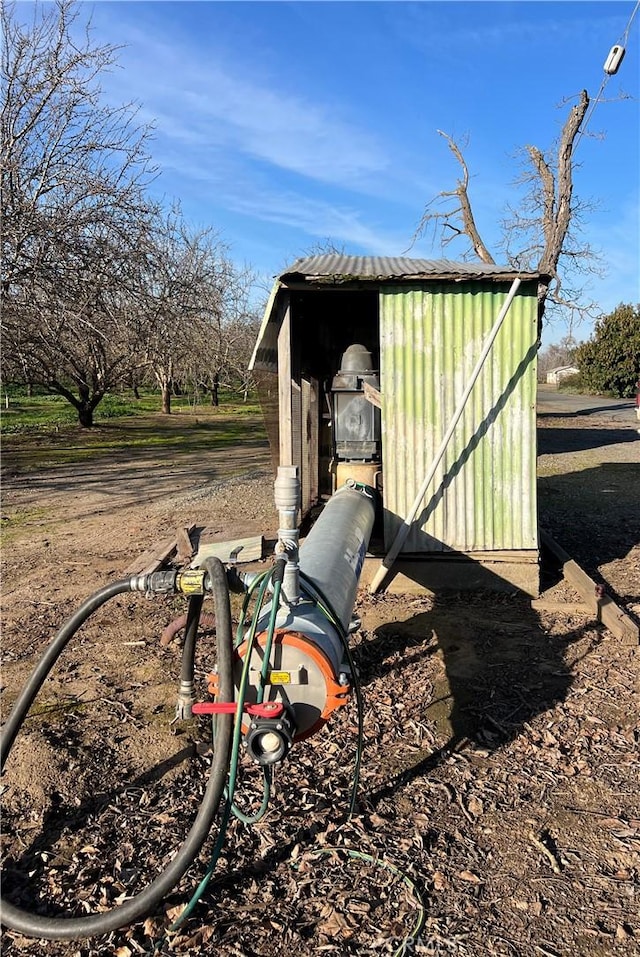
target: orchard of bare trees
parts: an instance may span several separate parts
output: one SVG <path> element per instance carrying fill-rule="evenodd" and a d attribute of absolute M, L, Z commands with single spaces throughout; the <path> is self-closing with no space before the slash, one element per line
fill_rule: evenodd
<path fill-rule="evenodd" d="M 117 47 L 95 44 L 88 29 L 78 43 L 79 12 L 72 0 L 38 6 L 27 24 L 15 4 L 1 3 L 0 14 L 2 33 L 1 187 L 2 201 L 2 380 L 40 386 L 65 397 L 76 409 L 81 426 L 92 426 L 94 411 L 107 392 L 123 384 L 135 389 L 150 382 L 162 390 L 164 412 L 171 412 L 171 396 L 175 389 L 189 387 L 208 392 L 215 404 L 220 386 L 232 386 L 246 393 L 250 385 L 246 370 L 257 322 L 250 304 L 251 272 L 234 266 L 223 240 L 212 230 L 195 231 L 185 222 L 178 207 L 168 213 L 150 199 L 150 186 L 156 173 L 150 155 L 151 130 L 138 122 L 135 104 L 109 105 L 102 99 L 101 78 L 117 60 Z"/>

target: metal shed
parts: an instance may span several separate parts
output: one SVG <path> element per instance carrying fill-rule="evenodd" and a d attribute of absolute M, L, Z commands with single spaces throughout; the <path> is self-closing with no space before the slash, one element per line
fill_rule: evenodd
<path fill-rule="evenodd" d="M 538 588 L 538 539 L 536 497 L 536 431 L 537 275 L 488 264 L 402 258 L 321 255 L 298 260 L 275 280 L 250 364 L 257 376 L 275 463 L 300 467 L 303 515 L 335 490 L 336 481 L 336 376 L 354 343 L 368 352 L 380 389 L 360 383 L 366 399 L 379 406 L 380 452 L 372 456 L 383 502 L 377 540 L 380 556 L 390 553 L 405 525 L 393 572 L 427 587 L 512 584 L 535 594 Z M 357 453 L 350 461 L 357 479 Z M 421 497 L 422 482 L 432 473 Z"/>

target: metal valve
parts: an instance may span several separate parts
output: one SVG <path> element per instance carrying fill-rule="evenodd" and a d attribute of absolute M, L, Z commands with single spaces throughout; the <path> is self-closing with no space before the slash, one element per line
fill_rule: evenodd
<path fill-rule="evenodd" d="M 282 760 L 288 753 L 292 745 L 295 732 L 295 726 L 291 712 L 287 708 L 280 716 L 263 718 L 257 717 L 252 718 L 249 728 L 244 738 L 244 746 L 254 762 L 263 766 L 275 764 Z"/>

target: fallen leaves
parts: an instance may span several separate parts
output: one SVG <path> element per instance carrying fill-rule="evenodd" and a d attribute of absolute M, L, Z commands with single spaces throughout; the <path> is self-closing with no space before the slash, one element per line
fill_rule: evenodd
<path fill-rule="evenodd" d="M 415 925 L 416 901 L 402 879 L 373 865 L 348 859 L 349 847 L 391 863 L 412 880 L 427 907 L 427 921 L 420 937 L 424 951 L 467 957 L 576 952 L 575 939 L 588 931 L 619 947 L 634 948 L 640 930 L 632 909 L 640 878 L 634 858 L 638 841 L 632 737 L 620 718 L 613 725 L 593 706 L 594 689 L 605 687 L 586 636 L 574 640 L 576 678 L 558 664 L 566 649 L 518 620 L 518 629 L 503 628 L 499 641 L 481 603 L 445 606 L 441 601 L 413 604 L 410 642 L 400 622 L 382 644 L 372 630 L 353 643 L 364 676 L 366 746 L 357 816 L 345 823 L 353 775 L 354 717 L 351 705 L 312 740 L 296 745 L 289 760 L 277 769 L 270 811 L 257 828 L 232 823 L 219 867 L 202 900 L 184 925 L 162 945 L 167 954 L 279 957 L 284 953 L 299 956 L 393 954 Z M 38 845 L 30 879 L 15 883 L 18 899 L 28 902 L 39 885 L 45 908 L 94 912 L 130 896 L 172 859 L 200 803 L 210 756 L 193 757 L 171 776 L 142 777 L 133 766 L 116 769 L 117 752 L 95 746 L 89 753 L 94 764 L 78 763 L 96 782 L 92 798 L 61 797 L 61 808 L 46 819 L 52 846 Z M 42 957 L 128 957 L 150 951 L 182 912 L 208 863 L 210 845 L 155 916 L 86 947 L 43 941 Z M 430 704 L 446 671 L 427 624 L 437 612 L 442 640 L 454 631 L 457 644 L 474 635 L 474 670 L 462 678 L 450 674 L 446 716 L 481 730 L 457 751 L 438 750 L 449 742 Z M 41 828 L 11 812 L 9 839 L 17 855 L 32 844 Z M 241 807 L 255 807 L 260 797 L 260 775 L 243 766 Z M 59 753 L 81 726 L 63 725 L 54 741 Z M 608 914 L 606 930 L 589 923 L 588 914 Z M 20 948 L 9 934 L 5 946 L 7 957 L 17 957 Z M 609 682 L 628 675 L 629 665 L 615 673 L 608 662 Z M 518 617 L 505 599 L 504 615 Z M 464 665 L 464 656 L 455 651 L 456 668 Z M 112 733 L 106 723 L 95 732 Z M 484 665 L 496 661 L 495 674 Z"/>

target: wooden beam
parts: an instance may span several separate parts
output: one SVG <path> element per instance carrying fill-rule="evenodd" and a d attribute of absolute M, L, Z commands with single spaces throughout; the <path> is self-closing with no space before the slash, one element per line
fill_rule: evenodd
<path fill-rule="evenodd" d="M 159 569 L 177 552 L 179 541 L 176 535 L 152 546 L 128 566 L 123 573 L 124 576 L 149 574 Z M 195 527 L 195 523 L 180 530 L 188 536 Z"/>
<path fill-rule="evenodd" d="M 321 416 L 319 380 L 311 377 L 310 384 L 309 431 L 308 435 L 309 449 L 309 467 L 310 471 L 309 484 L 309 498 L 312 503 L 317 502 L 319 493 L 319 433 Z"/>
<path fill-rule="evenodd" d="M 262 535 L 247 538 L 223 541 L 201 543 L 194 561 L 194 565 L 209 557 L 216 557 L 225 563 L 235 562 L 240 563 L 252 562 L 263 558 L 264 542 Z"/>
<path fill-rule="evenodd" d="M 181 563 L 185 563 L 191 560 L 194 551 L 190 536 L 190 533 L 195 526 L 191 525 L 192 526 L 178 528 L 176 540 L 177 546 L 177 558 Z"/>
<path fill-rule="evenodd" d="M 583 598 L 591 614 L 618 638 L 626 644 L 640 644 L 640 627 L 606 592 L 603 586 L 598 584 L 592 579 L 586 573 L 552 537 L 541 530 L 541 544 L 557 558 L 561 565 L 563 575 L 568 582 L 576 588 Z"/>
<path fill-rule="evenodd" d="M 380 392 L 364 380 L 363 385 L 363 390 L 365 399 L 377 408 L 382 409 L 382 397 Z"/>
<path fill-rule="evenodd" d="M 177 542 L 175 536 L 156 544 L 146 551 L 127 567 L 124 572 L 124 576 L 148 574 L 159 569 L 175 552 L 177 548 Z"/>

